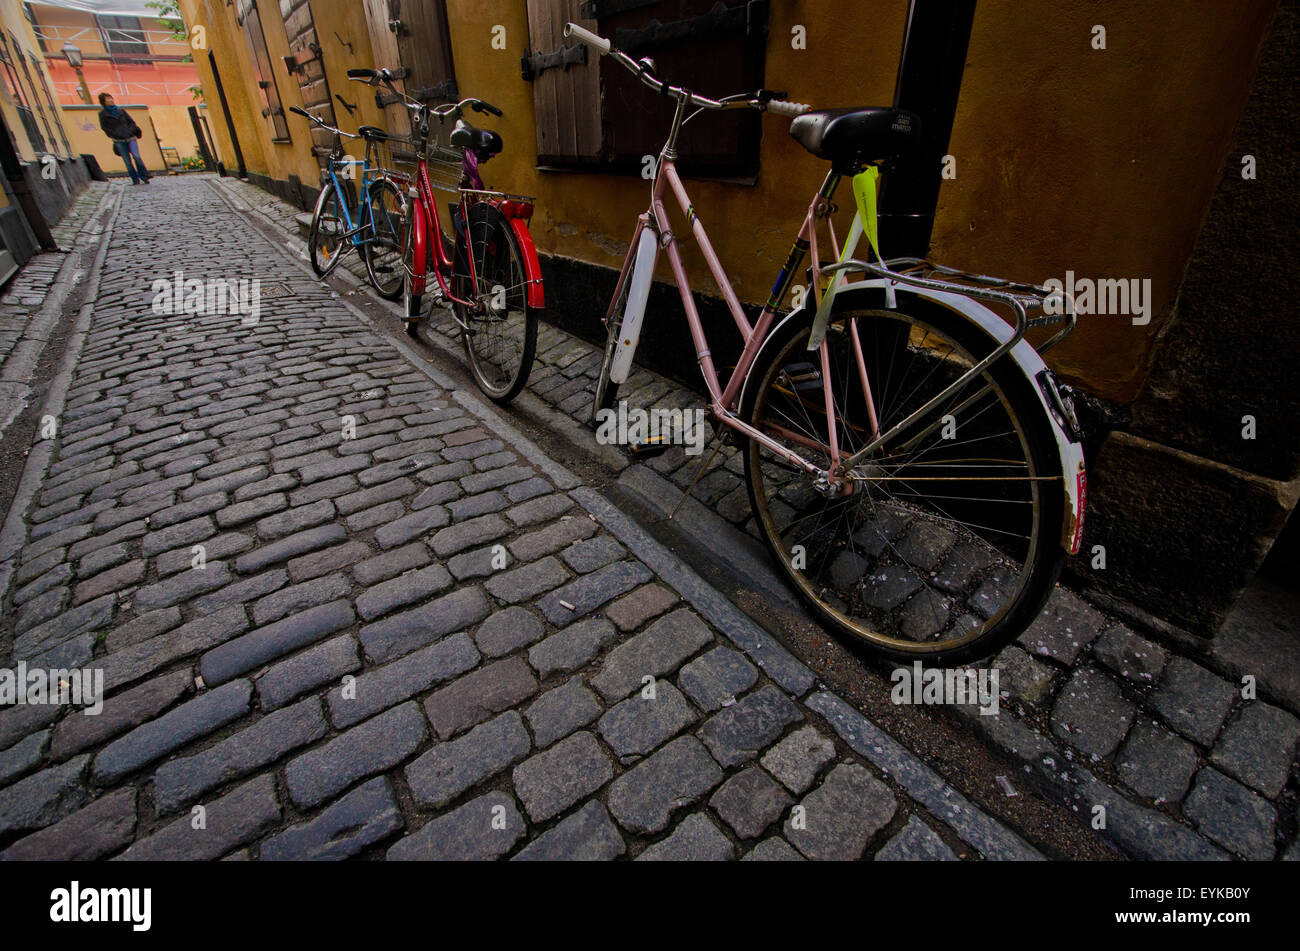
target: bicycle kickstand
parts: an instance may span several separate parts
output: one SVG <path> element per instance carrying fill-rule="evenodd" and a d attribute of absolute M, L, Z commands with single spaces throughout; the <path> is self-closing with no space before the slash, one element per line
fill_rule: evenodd
<path fill-rule="evenodd" d="M 709 469 L 714 459 L 720 450 L 731 439 L 731 430 L 719 426 L 719 431 L 714 438 L 712 451 L 700 467 L 691 483 L 686 487 L 674 508 L 668 516 L 668 520 L 673 520 L 683 504 L 704 475 Z"/>

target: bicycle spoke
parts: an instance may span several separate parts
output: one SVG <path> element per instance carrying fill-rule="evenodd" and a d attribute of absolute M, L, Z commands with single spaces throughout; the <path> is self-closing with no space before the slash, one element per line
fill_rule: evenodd
<path fill-rule="evenodd" d="M 1023 446 L 1024 434 L 986 373 L 948 396 L 936 409 L 937 424 L 902 445 L 863 460 L 844 489 L 828 485 L 817 491 L 803 468 L 752 442 L 747 466 L 759 505 L 760 522 L 777 552 L 804 591 L 859 636 L 903 651 L 912 643 L 945 647 L 967 643 L 995 624 L 1015 604 L 1027 576 L 1029 555 L 1037 543 L 1038 485 L 1060 480 L 1034 471 Z M 752 423 L 761 431 L 823 469 L 830 465 L 825 395 L 828 391 L 841 454 L 852 455 L 870 440 L 867 382 L 882 432 L 938 394 L 978 362 L 932 329 L 891 313 L 857 319 L 864 363 L 860 369 L 848 329 L 833 326 L 826 337 L 829 380 L 807 368 L 820 357 L 803 349 L 798 338 L 786 346 L 761 385 Z M 806 553 L 796 570 L 791 551 Z M 942 423 L 956 423 L 956 435 Z"/>

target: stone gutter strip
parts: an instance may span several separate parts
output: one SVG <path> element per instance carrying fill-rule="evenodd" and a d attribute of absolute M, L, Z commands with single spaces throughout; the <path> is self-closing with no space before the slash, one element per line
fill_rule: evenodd
<path fill-rule="evenodd" d="M 41 408 L 40 418 L 48 415 L 60 420 L 78 361 L 90 329 L 104 263 L 112 237 L 114 223 L 120 209 L 122 193 L 120 189 L 109 193 L 103 200 L 112 202 L 97 251 L 86 280 L 87 298 L 80 308 L 75 326 L 70 336 L 57 373 L 51 382 L 46 399 Z M 0 532 L 0 611 L 27 534 L 26 515 L 36 494 L 40 490 L 55 444 L 55 439 L 38 439 L 29 453 L 13 500 Z"/>

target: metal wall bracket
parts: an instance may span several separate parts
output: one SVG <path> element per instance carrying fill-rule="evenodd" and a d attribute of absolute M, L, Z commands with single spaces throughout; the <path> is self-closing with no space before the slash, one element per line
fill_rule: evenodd
<path fill-rule="evenodd" d="M 526 81 L 533 81 L 542 73 L 551 68 L 562 68 L 566 70 L 572 65 L 586 65 L 588 61 L 586 45 L 579 43 L 570 46 L 566 46 L 549 53 L 538 53 L 525 56 L 521 61 L 522 78 Z"/>
<path fill-rule="evenodd" d="M 407 93 L 414 99 L 420 102 L 429 102 L 435 100 L 443 100 L 454 101 L 459 99 L 459 91 L 457 82 L 453 79 L 449 79 L 433 86 L 416 89 Z M 382 91 L 377 91 L 375 95 L 376 104 L 382 108 L 402 101 L 401 97 Z M 407 69 L 394 70 L 394 78 L 406 78 Z"/>

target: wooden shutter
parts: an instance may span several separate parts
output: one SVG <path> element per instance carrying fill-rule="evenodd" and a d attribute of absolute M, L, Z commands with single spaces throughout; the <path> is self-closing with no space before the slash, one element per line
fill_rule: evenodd
<path fill-rule="evenodd" d="M 330 89 L 325 74 L 312 13 L 308 0 L 280 0 L 280 7 L 291 56 L 286 58 L 286 66 L 297 81 L 304 108 L 331 125 L 336 124 Z M 324 166 L 332 150 L 333 138 L 331 134 L 312 124 L 313 151 Z"/>
<path fill-rule="evenodd" d="M 364 0 L 376 68 L 386 67 L 393 70 L 400 79 L 393 84 L 416 100 L 427 103 L 454 102 L 460 98 L 455 78 L 445 0 Z M 391 94 L 381 88 L 376 95 L 376 101 L 386 109 L 390 131 L 400 134 L 410 133 L 409 115 L 404 108 L 393 104 Z"/>
<path fill-rule="evenodd" d="M 534 84 L 538 165 L 599 167 L 604 154 L 599 66 L 594 62 L 596 56 L 575 41 L 562 38 L 565 24 L 571 21 L 592 30 L 597 29 L 597 22 L 580 16 L 580 0 L 527 0 L 530 47 L 524 59 L 523 72 Z M 582 58 L 579 62 L 568 61 L 578 55 L 566 52 L 566 48 L 579 50 Z"/>
<path fill-rule="evenodd" d="M 374 63 L 369 65 L 374 69 L 387 68 L 400 72 L 400 56 L 395 32 L 390 27 L 389 0 L 364 0 Z M 411 133 L 409 113 L 402 106 L 389 102 L 385 108 L 386 126 L 390 133 L 405 136 Z M 405 84 L 401 77 L 393 81 L 398 90 L 404 90 Z M 377 101 L 384 102 L 380 95 L 376 94 Z"/>
<path fill-rule="evenodd" d="M 239 0 L 237 19 L 243 30 L 249 50 L 255 79 L 262 104 L 261 113 L 270 126 L 272 141 L 281 142 L 290 142 L 290 135 L 275 79 L 256 0 Z"/>

